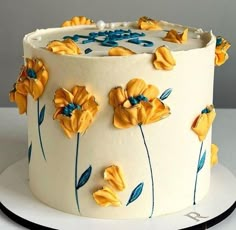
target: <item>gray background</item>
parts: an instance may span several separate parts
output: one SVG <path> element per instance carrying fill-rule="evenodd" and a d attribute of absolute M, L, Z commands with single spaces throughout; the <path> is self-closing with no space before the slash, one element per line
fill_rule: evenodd
<path fill-rule="evenodd" d="M 76 15 L 84 15 L 91 18 L 95 21 L 102 19 L 107 22 L 116 21 L 133 21 L 145 15 L 153 18 L 201 28 L 205 30 L 213 30 L 214 34 L 218 35 L 222 35 L 230 41 L 232 46 L 229 52 L 230 58 L 227 63 L 215 69 L 214 102 L 215 106 L 219 108 L 236 108 L 236 78 L 235 74 L 236 58 L 236 54 L 235 50 L 236 44 L 236 0 L 164 0 L 160 1 L 156 0 L 93 0 L 88 0 L 84 1 L 78 0 L 67 0 L 61 1 L 57 0 L 0 0 L 0 69 L 1 73 L 0 94 L 0 107 L 16 106 L 8 101 L 8 93 L 16 79 L 21 66 L 23 62 L 23 57 L 22 40 L 24 35 L 38 28 L 58 27 L 64 21 Z"/>

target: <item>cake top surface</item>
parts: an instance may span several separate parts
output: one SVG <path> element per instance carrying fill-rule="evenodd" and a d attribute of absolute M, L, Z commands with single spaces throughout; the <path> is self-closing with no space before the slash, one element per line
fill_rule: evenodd
<path fill-rule="evenodd" d="M 190 28 L 181 25 L 173 24 L 163 21 L 158 22 L 161 28 L 160 30 L 143 30 L 138 27 L 138 22 L 127 22 L 105 23 L 100 20 L 97 24 L 72 26 L 59 28 L 41 29 L 26 35 L 24 39 L 25 43 L 30 45 L 35 48 L 43 49 L 47 49 L 50 42 L 57 41 L 64 41 L 68 39 L 78 47 L 78 55 L 87 56 L 108 56 L 109 50 L 113 47 L 124 47 L 136 54 L 147 53 L 154 53 L 157 47 L 166 46 L 172 51 L 184 51 L 206 47 L 212 39 L 212 33 L 202 31 L 202 29 Z M 187 40 L 183 42 L 177 42 L 167 41 L 165 38 L 169 32 L 175 30 L 176 34 L 170 34 L 170 37 L 175 36 L 180 36 L 186 31 Z"/>

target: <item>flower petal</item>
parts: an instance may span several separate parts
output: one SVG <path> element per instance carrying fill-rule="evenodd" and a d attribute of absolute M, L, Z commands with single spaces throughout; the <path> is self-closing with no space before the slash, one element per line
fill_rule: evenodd
<path fill-rule="evenodd" d="M 141 104 L 134 106 L 130 108 L 124 108 L 120 106 L 116 107 L 114 113 L 113 123 L 116 128 L 130 128 L 130 127 L 138 125 L 140 122 L 139 117 L 139 111 L 141 108 Z"/>
<path fill-rule="evenodd" d="M 30 79 L 30 92 L 29 92 L 32 96 L 34 100 L 37 100 L 42 94 L 44 90 L 44 87 L 42 83 L 37 79 Z"/>
<path fill-rule="evenodd" d="M 148 85 L 146 89 L 144 90 L 142 94 L 147 98 L 148 98 L 149 101 L 151 101 L 156 98 L 159 94 L 159 90 L 156 86 L 152 85 Z"/>
<path fill-rule="evenodd" d="M 211 166 L 213 166 L 217 164 L 218 162 L 218 153 L 219 149 L 217 145 L 213 144 L 211 146 Z"/>
<path fill-rule="evenodd" d="M 105 169 L 104 174 L 104 180 L 108 181 L 108 182 L 111 186 L 117 190 L 122 191 L 125 189 L 126 185 L 125 185 L 123 173 L 120 167 L 115 165 L 113 165 Z"/>
<path fill-rule="evenodd" d="M 121 203 L 118 198 L 116 194 L 109 188 L 105 186 L 104 185 L 103 189 L 97 191 L 93 193 L 93 197 L 97 204 L 103 207 L 114 206 L 121 206 Z"/>
<path fill-rule="evenodd" d="M 71 91 L 74 97 L 73 102 L 76 104 L 81 106 L 89 99 L 90 95 L 86 89 L 86 87 L 84 86 L 80 86 L 76 85 L 78 86 L 74 86 Z"/>
<path fill-rule="evenodd" d="M 42 85 L 45 87 L 47 83 L 48 79 L 48 74 L 47 70 L 43 67 L 37 72 L 37 78 L 40 82 L 41 80 Z"/>
<path fill-rule="evenodd" d="M 109 93 L 109 104 L 113 106 L 114 107 L 116 107 L 123 104 L 127 99 L 127 97 L 126 93 L 122 87 L 115 87 L 117 88 L 113 88 Z"/>
<path fill-rule="evenodd" d="M 180 43 L 185 43 L 188 39 L 188 28 L 186 28 L 183 33 L 179 34 L 176 30 L 173 29 L 169 31 L 168 32 L 166 35 L 163 39 L 165 41 L 177 43 L 182 44 Z"/>
<path fill-rule="evenodd" d="M 127 91 L 128 97 L 136 97 L 142 94 L 146 89 L 148 87 L 144 80 L 140 79 L 133 79 L 129 81 L 126 87 Z"/>
<path fill-rule="evenodd" d="M 154 67 L 159 70 L 172 70 L 173 68 L 176 64 L 175 60 L 171 53 L 171 52 L 167 47 L 163 46 L 157 48 L 154 55 L 155 57 L 153 63 Z"/>
<path fill-rule="evenodd" d="M 93 20 L 90 19 L 84 16 L 75 16 L 73 17 L 69 20 L 66 21 L 62 23 L 61 27 L 73 26 L 80 25 L 89 25 L 94 23 Z"/>
<path fill-rule="evenodd" d="M 160 26 L 158 21 L 152 19 L 145 16 L 141 17 L 138 21 L 138 25 L 139 29 L 146 30 L 162 30 L 161 26 Z"/>
<path fill-rule="evenodd" d="M 64 107 L 69 104 L 74 102 L 73 101 L 74 97 L 71 92 L 63 88 L 59 88 L 61 89 L 57 89 L 54 96 L 54 103 L 57 109 L 59 107 Z"/>
<path fill-rule="evenodd" d="M 110 49 L 109 48 L 108 55 L 111 56 L 128 56 L 136 54 L 136 53 L 129 49 L 125 47 L 119 46 L 118 47 L 114 47 Z"/>
<path fill-rule="evenodd" d="M 98 106 L 97 102 L 96 102 L 94 97 L 93 96 L 89 98 L 83 105 L 82 109 L 88 111 L 89 111 L 93 118 L 95 115 L 98 111 Z"/>
<path fill-rule="evenodd" d="M 74 132 L 71 125 L 71 121 L 70 117 L 65 116 L 62 114 L 60 114 L 55 118 L 59 120 L 60 124 L 66 135 L 70 138 L 72 138 L 74 134 Z"/>

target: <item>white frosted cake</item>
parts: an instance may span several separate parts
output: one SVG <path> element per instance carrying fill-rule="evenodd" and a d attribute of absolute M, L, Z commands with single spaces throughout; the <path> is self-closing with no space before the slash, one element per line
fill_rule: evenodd
<path fill-rule="evenodd" d="M 142 17 L 137 22 L 107 23 L 100 21 L 96 23 L 86 17 L 76 17 L 66 22 L 59 28 L 37 30 L 24 37 L 24 55 L 25 63 L 14 87 L 10 94 L 10 99 L 18 104 L 19 114 L 27 113 L 28 121 L 28 142 L 29 182 L 30 188 L 35 197 L 47 205 L 64 212 L 86 217 L 120 219 L 135 218 L 147 218 L 175 212 L 196 204 L 206 196 L 209 188 L 211 166 L 217 162 L 217 147 L 211 143 L 211 127 L 215 117 L 215 110 L 213 104 L 213 85 L 215 64 L 219 65 L 225 62 L 228 57 L 227 52 L 229 45 L 226 40 L 211 33 L 197 29 Z"/>

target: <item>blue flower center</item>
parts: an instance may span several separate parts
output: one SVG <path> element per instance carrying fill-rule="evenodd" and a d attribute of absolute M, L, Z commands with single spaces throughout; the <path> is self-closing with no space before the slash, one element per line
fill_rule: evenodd
<path fill-rule="evenodd" d="M 217 37 L 216 42 L 216 46 L 220 46 L 221 45 L 223 40 L 222 41 L 222 37 Z"/>
<path fill-rule="evenodd" d="M 81 106 L 80 105 L 76 105 L 76 104 L 71 103 L 69 104 L 63 108 L 63 112 L 62 113 L 66 116 L 70 117 L 72 112 L 76 109 L 80 110 L 81 108 Z"/>
<path fill-rule="evenodd" d="M 143 95 L 139 95 L 135 97 L 129 97 L 129 100 L 132 106 L 133 106 L 141 102 L 142 101 L 146 101 L 147 103 L 148 99 L 148 98 Z"/>
<path fill-rule="evenodd" d="M 202 114 L 206 113 L 204 114 L 210 113 L 210 110 L 207 108 L 203 109 L 201 112 Z"/>
<path fill-rule="evenodd" d="M 27 76 L 33 79 L 36 79 L 37 77 L 37 76 L 36 72 L 32 69 L 27 69 Z"/>

